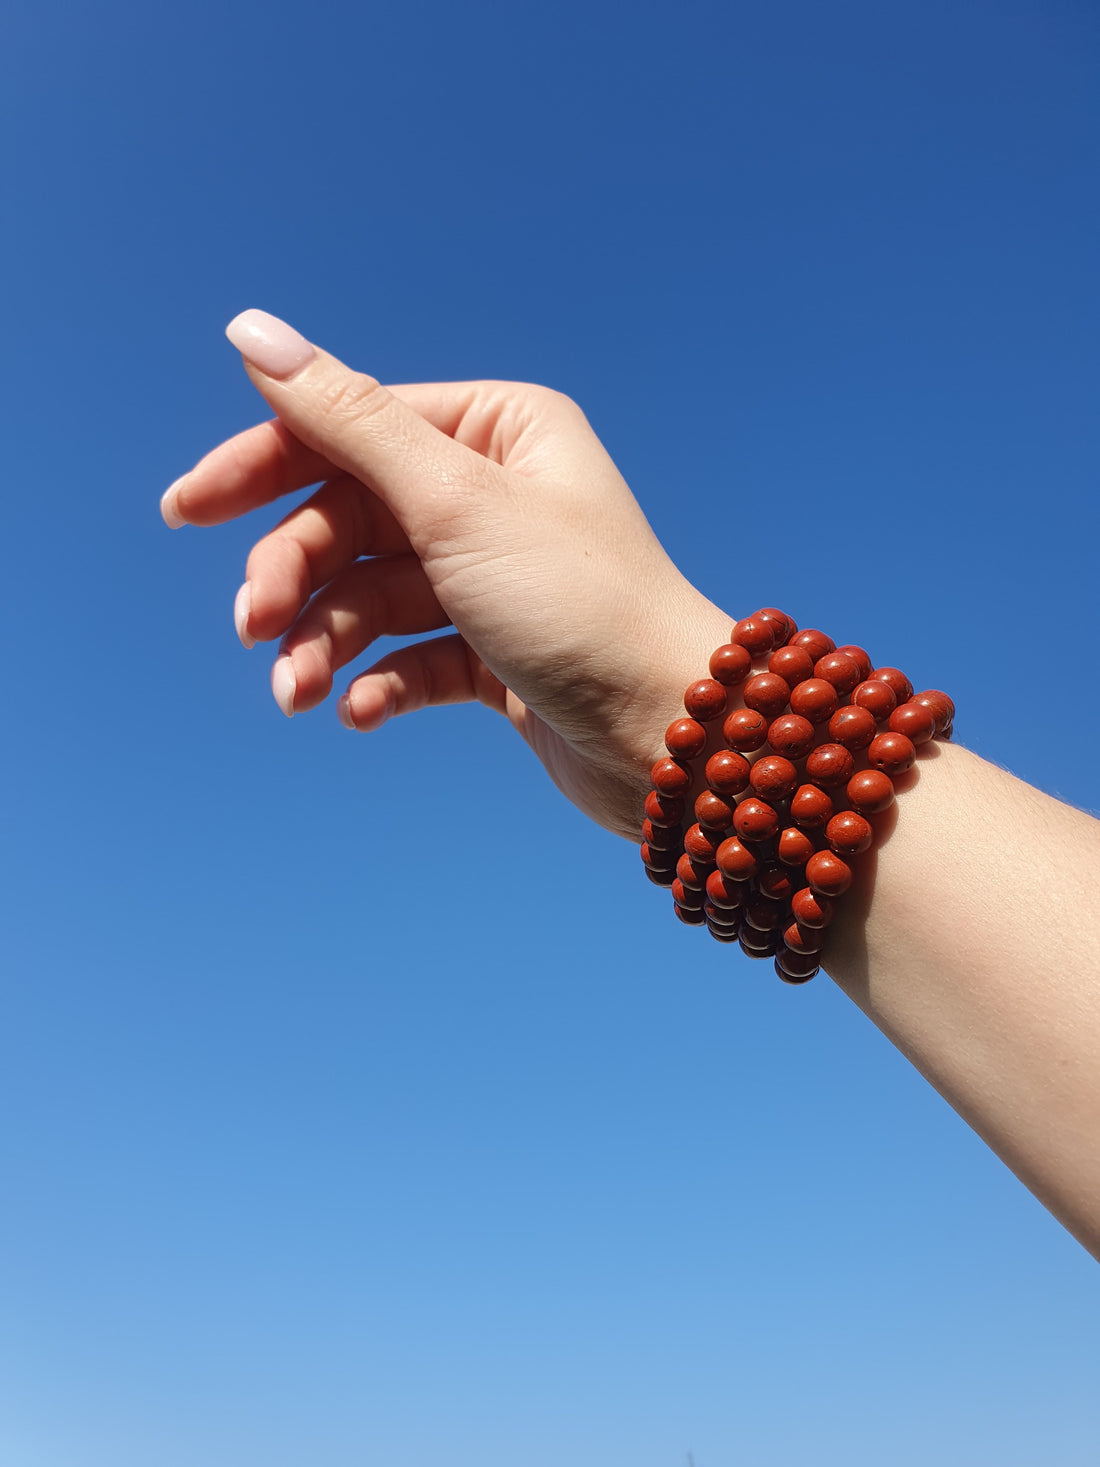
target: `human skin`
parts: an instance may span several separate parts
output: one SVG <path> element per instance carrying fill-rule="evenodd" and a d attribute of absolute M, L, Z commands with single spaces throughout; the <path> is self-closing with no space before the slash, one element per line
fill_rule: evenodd
<path fill-rule="evenodd" d="M 252 380 L 277 416 L 219 446 L 166 492 L 161 506 L 168 524 L 215 525 L 322 480 L 322 487 L 253 547 L 234 614 L 244 644 L 283 639 L 271 678 L 276 701 L 288 716 L 318 706 L 332 691 L 334 675 L 380 636 L 455 629 L 394 652 L 354 679 L 336 707 L 345 725 L 365 732 L 427 705 L 477 699 L 508 716 L 566 796 L 604 827 L 636 842 L 651 763 L 663 753 L 662 731 L 682 710 L 683 688 L 704 674 L 711 650 L 728 640 L 731 617 L 692 588 L 664 552 L 623 480 L 575 403 L 548 388 L 492 382 L 383 386 L 314 347 L 272 316 L 248 311 L 228 328 Z M 918 770 L 899 782 L 900 819 L 888 819 L 831 928 L 825 969 L 1069 1230 L 1100 1258 L 1100 824 L 951 743 L 924 748 Z"/>

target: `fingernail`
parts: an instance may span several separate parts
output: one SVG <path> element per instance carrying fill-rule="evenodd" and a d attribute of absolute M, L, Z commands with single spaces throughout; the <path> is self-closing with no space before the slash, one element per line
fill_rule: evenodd
<path fill-rule="evenodd" d="M 234 606 L 234 621 L 238 637 L 245 648 L 252 649 L 256 643 L 256 639 L 248 632 L 248 623 L 251 607 L 251 591 L 250 584 L 246 581 L 240 588 L 236 596 Z"/>
<path fill-rule="evenodd" d="M 175 481 L 163 494 L 160 503 L 160 510 L 164 521 L 170 529 L 177 529 L 183 527 L 187 522 L 180 513 L 177 506 L 179 486 L 186 475 Z"/>
<path fill-rule="evenodd" d="M 342 725 L 347 729 L 354 730 L 356 726 L 353 720 L 350 709 L 350 699 L 349 695 L 345 694 L 338 700 L 337 707 L 337 715 Z"/>
<path fill-rule="evenodd" d="M 292 659 L 288 654 L 277 658 L 272 668 L 271 680 L 272 692 L 276 703 L 288 718 L 292 718 L 294 713 L 294 699 L 296 691 L 296 680 Z"/>
<path fill-rule="evenodd" d="M 289 378 L 315 355 L 315 348 L 293 328 L 273 315 L 257 309 L 249 309 L 236 316 L 226 328 L 226 336 L 246 360 L 264 374 L 279 380 Z"/>

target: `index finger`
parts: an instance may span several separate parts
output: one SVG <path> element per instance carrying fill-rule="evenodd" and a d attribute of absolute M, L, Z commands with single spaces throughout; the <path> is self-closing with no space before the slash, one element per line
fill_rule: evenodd
<path fill-rule="evenodd" d="M 328 478 L 334 470 L 324 455 L 304 445 L 277 418 L 243 431 L 212 450 L 190 471 L 175 481 L 161 498 L 161 514 L 171 529 L 187 524 L 210 526 L 226 522 L 281 497 Z"/>

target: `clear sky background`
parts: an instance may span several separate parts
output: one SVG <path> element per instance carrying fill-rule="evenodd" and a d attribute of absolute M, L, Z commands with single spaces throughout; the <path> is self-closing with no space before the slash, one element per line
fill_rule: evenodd
<path fill-rule="evenodd" d="M 0 1464 L 10 1467 L 582 1467 L 925 1467 L 1093 1467 L 1100 1433 L 1100 1281 L 1093 1263 L 826 978 L 800 990 L 676 923 L 629 848 L 566 806 L 504 721 L 477 707 L 431 711 L 362 737 L 341 729 L 332 704 L 287 723 L 268 694 L 269 649 L 242 650 L 230 616 L 247 549 L 277 511 L 213 531 L 168 533 L 156 510 L 160 491 L 220 439 L 267 415 L 221 331 L 239 309 L 261 306 L 383 380 L 507 377 L 551 383 L 579 399 L 685 573 L 735 616 L 772 602 L 955 695 L 962 741 L 1076 805 L 1100 807 L 1096 733 L 1100 15 L 1087 0 L 810 3 L 321 3 L 245 0 L 160 5 L 8 0 L 0 43 L 7 674 L 0 1009 Z"/>

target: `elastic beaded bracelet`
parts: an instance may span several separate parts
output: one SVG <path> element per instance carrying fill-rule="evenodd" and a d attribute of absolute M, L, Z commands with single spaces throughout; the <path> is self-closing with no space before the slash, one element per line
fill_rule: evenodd
<path fill-rule="evenodd" d="M 895 802 L 894 779 L 913 768 L 920 743 L 951 737 L 955 708 L 948 695 L 935 689 L 915 694 L 906 674 L 891 666 L 875 667 L 862 647 L 838 645 L 819 629 L 799 631 L 792 618 L 775 608 L 766 608 L 735 624 L 729 641 L 710 657 L 709 676 L 692 684 L 684 694 L 685 714 L 665 730 L 667 756 L 653 765 L 642 830 L 642 859 L 649 879 L 671 890 L 676 915 L 685 925 L 704 926 L 718 942 L 736 942 L 750 958 L 772 957 L 778 977 L 790 984 L 804 984 L 818 972 L 835 901 L 852 885 L 852 864 L 874 841 L 872 818 Z M 696 762 L 711 742 L 707 726 L 722 718 L 723 749 L 709 755 L 688 824 L 687 801 L 697 782 Z M 744 706 L 726 714 L 730 690 L 741 687 Z"/>

